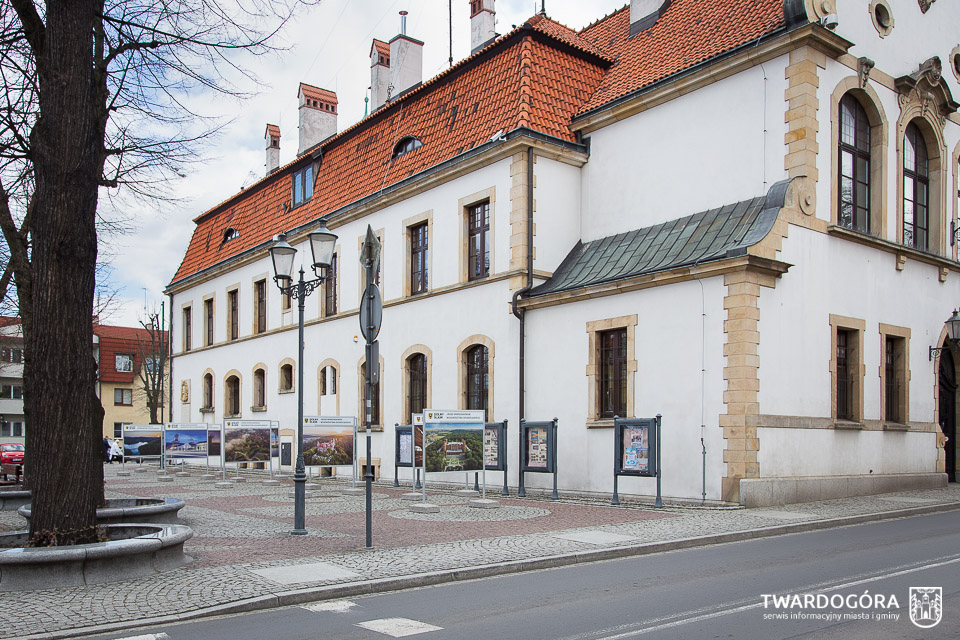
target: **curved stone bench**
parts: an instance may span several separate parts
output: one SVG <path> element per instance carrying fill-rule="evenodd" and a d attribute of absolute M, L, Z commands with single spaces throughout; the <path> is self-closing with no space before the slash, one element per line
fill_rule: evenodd
<path fill-rule="evenodd" d="M 182 499 L 172 498 L 119 498 L 106 500 L 107 506 L 97 509 L 97 523 L 102 524 L 108 524 L 129 522 L 175 524 L 179 522 L 178 513 L 186 504 Z M 18 513 L 29 521 L 31 515 L 31 506 L 27 504 L 18 508 Z"/>
<path fill-rule="evenodd" d="M 25 505 L 29 504 L 31 500 L 31 493 L 27 490 L 7 490 L 5 491 L 0 491 L 0 510 L 16 510 Z"/>
<path fill-rule="evenodd" d="M 27 542 L 28 532 L 22 531 L 0 534 L 0 547 L 13 547 L 0 551 L 0 591 L 18 591 L 70 587 L 110 582 L 138 577 L 177 568 L 192 560 L 183 553 L 183 544 L 194 535 L 186 525 L 160 525 L 145 523 L 126 524 L 112 524 L 103 526 L 110 541 L 80 545 L 53 547 L 21 547 Z"/>

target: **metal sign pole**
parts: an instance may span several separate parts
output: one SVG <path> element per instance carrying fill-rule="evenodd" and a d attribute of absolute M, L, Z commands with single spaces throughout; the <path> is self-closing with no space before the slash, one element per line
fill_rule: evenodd
<path fill-rule="evenodd" d="M 221 423 L 220 430 L 220 456 L 219 464 L 221 468 L 222 482 L 226 482 L 225 471 L 225 449 L 224 434 L 223 423 Z"/>
<path fill-rule="evenodd" d="M 372 547 L 372 483 L 374 479 L 372 457 L 372 397 L 374 385 L 379 379 L 379 350 L 376 340 L 382 319 L 382 303 L 377 286 L 374 282 L 374 272 L 380 257 L 380 242 L 369 224 L 362 248 L 360 259 L 365 271 L 366 281 L 366 288 L 364 292 L 360 316 L 361 329 L 366 341 L 365 355 L 366 369 L 365 383 L 366 469 L 364 476 L 366 493 L 366 548 Z"/>
<path fill-rule="evenodd" d="M 519 442 L 518 457 L 519 461 L 518 472 L 518 497 L 526 497 L 525 487 L 524 486 L 524 462 L 523 458 L 524 454 L 524 427 L 525 419 L 520 419 L 519 436 Z"/>
<path fill-rule="evenodd" d="M 657 439 L 656 446 L 656 457 L 657 469 L 656 492 L 655 508 L 662 508 L 663 506 L 661 492 L 661 454 L 661 444 L 660 439 L 661 433 L 661 414 L 657 414 L 656 419 L 656 435 Z"/>
<path fill-rule="evenodd" d="M 556 500 L 558 499 L 557 480 L 558 471 L 557 466 L 557 425 L 558 419 L 554 417 L 552 426 L 553 436 L 553 449 L 552 453 L 554 474 L 553 475 L 553 488 L 552 499 Z"/>
<path fill-rule="evenodd" d="M 503 467 L 503 483 L 502 496 L 508 496 L 509 494 L 507 482 L 507 471 L 508 467 L 507 463 L 508 457 L 507 452 L 508 450 L 507 445 L 508 441 L 507 434 L 507 429 L 508 423 L 506 419 L 503 422 L 502 435 L 501 433 L 500 442 L 503 450 L 500 456 L 503 463 L 501 466 Z"/>
<path fill-rule="evenodd" d="M 620 505 L 618 494 L 618 475 L 617 471 L 619 463 L 619 459 L 622 454 L 621 451 L 622 445 L 621 426 L 619 423 L 619 417 L 615 415 L 614 418 L 614 456 L 613 477 L 614 481 L 613 486 L 613 493 L 611 505 Z"/>

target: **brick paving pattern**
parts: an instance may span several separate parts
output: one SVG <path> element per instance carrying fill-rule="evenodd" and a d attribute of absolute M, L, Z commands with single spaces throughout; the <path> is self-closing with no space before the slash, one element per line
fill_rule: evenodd
<path fill-rule="evenodd" d="M 306 536 L 290 536 L 293 520 L 292 484 L 287 476 L 279 487 L 266 486 L 254 480 L 222 489 L 196 475 L 169 483 L 158 482 L 154 471 L 120 479 L 107 467 L 107 497 L 179 497 L 187 502 L 180 519 L 194 530 L 194 536 L 183 548 L 195 560 L 186 567 L 160 574 L 108 584 L 72 588 L 0 593 L 0 638 L 16 638 L 120 622 L 175 615 L 287 591 L 375 579 L 398 577 L 578 553 L 590 550 L 660 542 L 849 516 L 897 511 L 901 509 L 960 502 L 960 489 L 953 487 L 757 509 L 677 507 L 656 510 L 636 504 L 614 507 L 600 499 L 566 499 L 552 501 L 542 494 L 521 499 L 488 491 L 488 497 L 499 500 L 501 509 L 474 509 L 466 506 L 471 497 L 429 486 L 427 501 L 441 506 L 440 513 L 424 514 L 408 511 L 412 502 L 400 498 L 410 488 L 375 485 L 373 522 L 374 550 L 364 550 L 364 496 L 343 496 L 338 492 L 350 484 L 342 479 L 319 482 L 320 490 L 306 492 Z M 319 562 L 356 573 L 359 577 L 281 584 L 258 575 L 254 570 Z M 600 543 L 558 538 L 556 533 L 613 533 L 612 541 Z M 0 512 L 0 531 L 22 528 L 26 522 L 14 511 Z"/>

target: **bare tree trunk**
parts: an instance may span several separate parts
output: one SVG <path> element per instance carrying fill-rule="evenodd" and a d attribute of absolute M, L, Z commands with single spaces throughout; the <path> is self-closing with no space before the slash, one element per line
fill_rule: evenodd
<path fill-rule="evenodd" d="M 31 453 L 33 492 L 31 538 L 34 544 L 73 544 L 97 540 L 96 509 L 103 501 L 103 448 L 101 442 L 103 410 L 95 394 L 96 366 L 93 356 L 92 314 L 97 252 L 96 216 L 98 187 L 103 165 L 106 85 L 96 77 L 91 40 L 104 5 L 94 0 L 52 0 L 46 3 L 46 26 L 39 35 L 28 33 L 38 61 L 40 117 L 30 137 L 36 178 L 36 206 L 31 227 L 33 244 L 31 260 L 32 326 L 27 336 L 30 359 L 24 375 L 29 375 L 27 409 L 31 419 L 27 448 Z"/>

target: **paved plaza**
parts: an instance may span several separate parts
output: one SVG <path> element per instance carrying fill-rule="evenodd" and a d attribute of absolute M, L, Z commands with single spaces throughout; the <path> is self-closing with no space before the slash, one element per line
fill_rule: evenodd
<path fill-rule="evenodd" d="M 666 503 L 662 510 L 635 501 L 613 508 L 607 498 L 563 495 L 555 502 L 547 492 L 533 491 L 525 498 L 500 496 L 500 487 L 488 488 L 487 497 L 500 501 L 498 509 L 477 509 L 467 506 L 473 497 L 456 492 L 464 486 L 428 487 L 427 501 L 440 507 L 439 513 L 413 513 L 403 495 L 411 486 L 393 488 L 391 479 L 375 483 L 373 499 L 373 550 L 364 549 L 365 497 L 341 494 L 351 483 L 339 477 L 312 482 L 306 496 L 306 536 L 290 536 L 293 520 L 292 480 L 287 475 L 278 487 L 263 485 L 264 475 L 249 475 L 246 482 L 224 487 L 200 478 L 201 472 L 160 483 L 156 469 L 119 478 L 117 466 L 106 466 L 107 498 L 176 496 L 187 502 L 179 517 L 194 530 L 194 537 L 183 546 L 194 562 L 169 572 L 109 584 L 0 594 L 0 638 L 67 637 L 155 622 L 314 601 L 491 575 L 835 526 L 960 507 L 960 487 L 918 491 L 755 509 Z M 0 512 L 0 530 L 22 529 L 26 523 L 14 510 Z"/>

